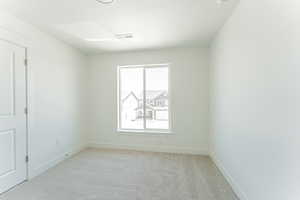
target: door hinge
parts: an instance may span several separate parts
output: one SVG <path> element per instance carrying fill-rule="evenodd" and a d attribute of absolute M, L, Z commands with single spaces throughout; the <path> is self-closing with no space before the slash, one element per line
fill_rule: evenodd
<path fill-rule="evenodd" d="M 26 58 L 24 61 L 24 65 L 27 66 L 28 64 L 28 60 Z"/>
<path fill-rule="evenodd" d="M 24 108 L 24 112 L 27 116 L 28 112 L 28 108 L 26 108 L 28 107 Z"/>
<path fill-rule="evenodd" d="M 30 162 L 29 161 L 29 156 L 26 156 L 25 159 L 26 163 Z"/>

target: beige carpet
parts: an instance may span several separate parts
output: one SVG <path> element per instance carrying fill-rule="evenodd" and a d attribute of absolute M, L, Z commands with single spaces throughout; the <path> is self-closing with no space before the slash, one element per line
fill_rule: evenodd
<path fill-rule="evenodd" d="M 155 153 L 115 150 L 102 150 L 90 149 L 80 153 L 77 155 L 53 168 L 42 175 L 11 190 L 0 197 L 1 200 L 235 200 L 237 199 L 228 184 L 209 158 L 203 156 L 181 155 L 177 154 Z"/>

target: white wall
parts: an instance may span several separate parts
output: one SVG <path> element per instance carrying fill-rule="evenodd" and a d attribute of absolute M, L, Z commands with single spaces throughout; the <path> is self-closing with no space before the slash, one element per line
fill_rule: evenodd
<path fill-rule="evenodd" d="M 217 36 L 212 47 L 212 107 L 212 123 L 211 152 L 219 166 L 227 176 L 242 200 L 300 200 L 300 161 L 299 157 L 300 147 L 300 81 L 299 77 L 300 71 L 300 2 L 296 0 L 242 0 L 230 19 Z"/>
<path fill-rule="evenodd" d="M 86 77 L 86 57 L 78 51 L 46 34 L 41 32 L 32 26 L 2 12 L 0 16 L 0 38 L 10 40 L 28 47 L 29 71 L 29 149 L 30 162 L 29 165 L 29 175 L 32 177 L 42 172 L 64 158 L 66 153 L 76 152 L 84 146 L 85 141 L 84 130 L 84 97 L 84 93 Z"/>
<path fill-rule="evenodd" d="M 208 150 L 208 57 L 208 51 L 204 49 L 184 48 L 186 49 L 168 49 L 156 51 L 149 51 L 125 53 L 121 53 L 94 55 L 89 57 L 89 67 L 90 103 L 90 136 L 89 141 L 91 145 L 95 146 L 157 151 L 197 153 L 207 154 Z M 149 64 L 158 64 L 161 63 L 172 63 L 171 68 L 171 100 L 173 115 L 173 134 L 169 135 L 163 134 L 158 135 L 150 134 L 136 134 L 132 133 L 126 134 L 121 134 L 117 132 L 117 65 L 124 65 Z"/>

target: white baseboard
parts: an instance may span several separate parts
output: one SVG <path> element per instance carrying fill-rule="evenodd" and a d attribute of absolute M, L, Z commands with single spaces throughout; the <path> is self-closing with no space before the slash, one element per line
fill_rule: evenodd
<path fill-rule="evenodd" d="M 233 190 L 237 196 L 240 200 L 249 200 L 246 195 L 245 193 L 240 187 L 230 174 L 226 169 L 222 163 L 213 152 L 212 154 L 211 152 L 210 156 L 213 161 L 218 168 L 221 172 L 227 181 L 231 186 Z"/>
<path fill-rule="evenodd" d="M 89 144 L 88 142 L 88 147 L 93 148 L 119 149 L 130 150 L 145 151 L 156 152 L 175 153 L 184 154 L 203 155 L 207 156 L 209 155 L 208 151 L 194 148 L 179 147 L 173 146 L 169 146 L 161 145 L 163 146 L 153 145 L 138 145 L 120 144 L 104 143 L 100 143 L 90 142 Z"/>
<path fill-rule="evenodd" d="M 56 165 L 74 155 L 80 152 L 86 148 L 86 145 L 83 145 L 75 149 L 70 152 L 66 152 L 62 154 L 61 154 L 55 158 L 50 160 L 51 161 L 46 162 L 35 168 L 31 170 L 29 168 L 29 180 L 35 177 L 40 175 L 51 168 L 55 167 Z"/>
<path fill-rule="evenodd" d="M 30 174 L 29 179 L 31 179 L 35 177 L 40 175 L 51 168 L 55 166 L 67 158 L 64 154 L 62 155 L 60 155 L 53 159 L 49 161 L 44 163 L 37 167 L 32 170 Z"/>

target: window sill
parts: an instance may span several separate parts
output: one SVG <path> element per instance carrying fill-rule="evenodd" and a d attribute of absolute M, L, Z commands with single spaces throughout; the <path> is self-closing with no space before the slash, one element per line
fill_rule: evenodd
<path fill-rule="evenodd" d="M 174 133 L 169 130 L 130 130 L 118 129 L 117 132 L 121 134 L 129 135 L 133 134 L 148 135 L 159 135 L 163 134 L 165 135 L 172 134 Z"/>

